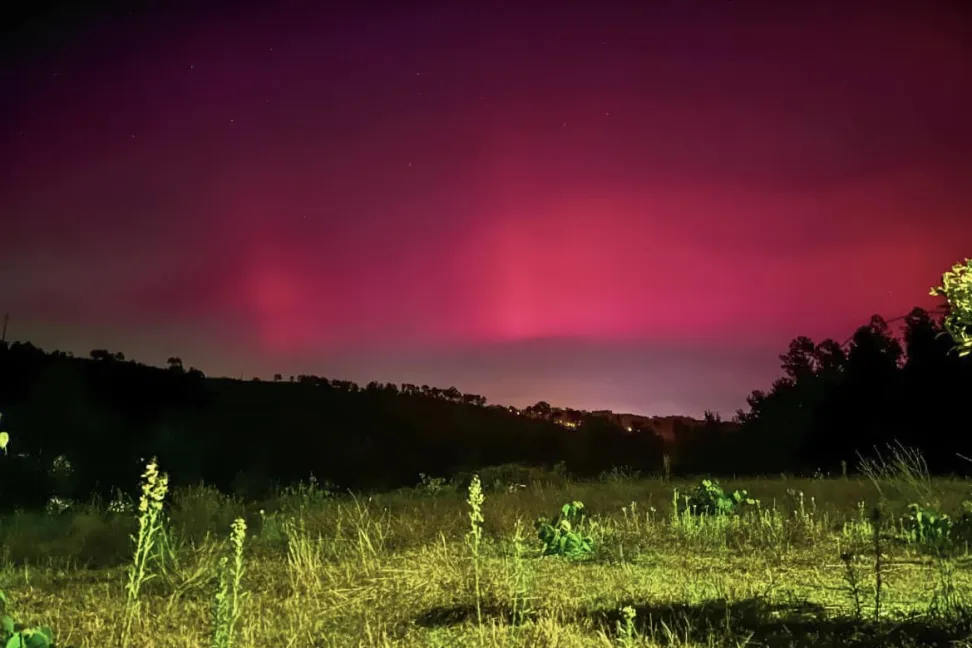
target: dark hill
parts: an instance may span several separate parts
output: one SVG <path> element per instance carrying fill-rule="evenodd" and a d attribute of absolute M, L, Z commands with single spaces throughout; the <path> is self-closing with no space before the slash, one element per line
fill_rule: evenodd
<path fill-rule="evenodd" d="M 208 377 L 172 358 L 167 369 L 147 366 L 103 350 L 91 352 L 92 358 L 75 358 L 60 352 L 47 353 L 31 345 L 16 343 L 0 348 L 0 411 L 11 440 L 3 478 L 5 505 L 13 505 L 10 496 L 43 500 L 52 487 L 48 473 L 54 458 L 63 454 L 74 468 L 63 496 L 108 495 L 117 486 L 130 490 L 146 457 L 156 456 L 175 484 L 207 483 L 254 497 L 265 495 L 273 485 L 314 477 L 353 489 L 383 489 L 415 484 L 419 473 L 445 475 L 482 466 L 509 463 L 550 466 L 563 460 L 573 474 L 594 474 L 620 464 L 638 470 L 657 470 L 661 464 L 662 440 L 650 431 L 633 435 L 612 421 L 587 415 L 573 430 L 540 417 L 523 415 L 502 406 L 488 406 L 482 396 L 423 386 L 371 383 L 364 388 L 350 382 L 303 375 L 291 381 L 247 381 Z"/>

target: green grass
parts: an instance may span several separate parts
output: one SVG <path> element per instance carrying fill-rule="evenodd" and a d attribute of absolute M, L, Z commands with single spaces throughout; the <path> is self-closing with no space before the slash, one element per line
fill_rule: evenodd
<path fill-rule="evenodd" d="M 970 481 L 918 477 L 910 480 L 893 471 L 858 479 L 752 479 L 721 482 L 725 491 L 744 490 L 760 502 L 729 515 L 693 516 L 683 499 L 700 481 L 619 478 L 577 483 L 560 477 L 514 489 L 483 480 L 484 498 L 444 482 L 378 495 L 330 495 L 312 484 L 292 489 L 269 501 L 246 504 L 199 487 L 172 491 L 147 549 L 135 511 L 127 513 L 77 505 L 59 514 L 21 513 L 0 519 L 0 584 L 19 620 L 56 629 L 58 646 L 110 646 L 130 621 L 131 645 L 146 648 L 166 646 L 577 646 L 971 646 L 972 616 L 965 604 L 972 580 L 967 549 L 959 546 L 946 557 L 900 540 L 912 502 L 926 502 L 957 516 L 972 493 Z M 534 520 L 548 520 L 573 500 L 583 502 L 595 555 L 582 561 L 541 555 Z M 872 509 L 880 502 L 883 514 L 876 519 Z"/>

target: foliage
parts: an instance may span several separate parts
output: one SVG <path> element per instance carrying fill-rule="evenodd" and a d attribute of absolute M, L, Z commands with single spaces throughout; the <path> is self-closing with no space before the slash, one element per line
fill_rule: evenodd
<path fill-rule="evenodd" d="M 55 648 L 53 629 L 47 626 L 32 627 L 17 623 L 6 613 L 8 602 L 5 592 L 0 589 L 0 643 L 6 648 Z M 6 453 L 10 438 L 9 434 L 3 430 L 0 434 L 0 448 Z"/>
<path fill-rule="evenodd" d="M 902 539 L 924 550 L 940 554 L 965 549 L 965 543 L 972 540 L 972 501 L 965 500 L 963 504 L 963 513 L 958 519 L 954 519 L 947 514 L 929 506 L 913 503 L 908 505 L 909 514 L 905 516 Z"/>
<path fill-rule="evenodd" d="M 583 510 L 584 506 L 583 502 L 573 501 L 562 506 L 560 512 L 548 523 L 541 518 L 536 521 L 535 526 L 539 538 L 543 545 L 542 552 L 543 556 L 557 555 L 572 559 L 583 559 L 591 556 L 594 551 L 594 542 L 591 537 L 583 532 L 586 517 Z"/>
<path fill-rule="evenodd" d="M 758 501 L 749 497 L 746 490 L 736 490 L 730 495 L 726 494 L 717 481 L 703 479 L 700 484 L 687 495 L 687 503 L 689 510 L 698 515 L 725 515 L 739 512 L 740 508 L 744 505 L 755 505 Z"/>
<path fill-rule="evenodd" d="M 6 648 L 55 648 L 54 634 L 51 628 L 47 626 L 28 627 L 15 623 L 11 617 L 5 614 L 7 603 L 6 595 L 0 590 L 0 630 L 0 643 Z"/>
<path fill-rule="evenodd" d="M 906 518 L 906 536 L 909 541 L 922 546 L 937 549 L 943 549 L 951 543 L 951 537 L 953 522 L 948 515 L 912 502 L 908 507 L 910 513 Z"/>
<path fill-rule="evenodd" d="M 955 342 L 959 355 L 963 357 L 972 354 L 972 259 L 966 259 L 964 263 L 955 264 L 950 271 L 945 272 L 942 276 L 942 285 L 931 288 L 930 295 L 945 297 L 948 303 L 948 311 L 944 323 L 946 330 Z"/>

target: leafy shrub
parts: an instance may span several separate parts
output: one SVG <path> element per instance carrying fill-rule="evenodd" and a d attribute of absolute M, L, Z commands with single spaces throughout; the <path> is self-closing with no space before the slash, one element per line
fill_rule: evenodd
<path fill-rule="evenodd" d="M 691 491 L 687 497 L 688 509 L 698 515 L 726 515 L 739 512 L 739 508 L 744 505 L 754 505 L 759 501 L 749 497 L 746 490 L 736 490 L 731 495 L 727 495 L 717 481 L 704 479 L 701 484 Z"/>
<path fill-rule="evenodd" d="M 964 263 L 955 264 L 950 271 L 945 272 L 942 276 L 942 285 L 931 289 L 930 296 L 944 296 L 948 302 L 949 307 L 944 322 L 945 329 L 956 343 L 956 349 L 960 358 L 972 354 L 972 259 L 965 259 Z"/>
<path fill-rule="evenodd" d="M 55 648 L 53 631 L 49 626 L 29 627 L 14 622 L 11 616 L 4 614 L 0 619 L 0 643 L 7 648 Z M 4 613 L 7 605 L 6 596 L 0 591 L 0 614 Z"/>
<path fill-rule="evenodd" d="M 916 503 L 912 503 L 908 507 L 910 513 L 905 519 L 905 539 L 909 542 L 925 547 L 940 549 L 946 548 L 951 542 L 951 538 L 953 523 L 952 519 L 946 514 L 933 509 L 924 507 Z"/>
<path fill-rule="evenodd" d="M 561 512 L 548 523 L 541 518 L 535 524 L 539 538 L 543 544 L 542 555 L 558 555 L 573 559 L 580 559 L 592 556 L 594 549 L 594 543 L 592 538 L 581 531 L 585 524 L 584 505 L 579 500 L 562 505 Z"/>
<path fill-rule="evenodd" d="M 943 552 L 955 549 L 972 539 L 972 501 L 964 501 L 963 506 L 964 512 L 960 518 L 954 519 L 947 514 L 916 503 L 909 504 L 908 508 L 911 513 L 904 518 L 904 531 L 902 535 L 903 540 L 922 549 Z"/>

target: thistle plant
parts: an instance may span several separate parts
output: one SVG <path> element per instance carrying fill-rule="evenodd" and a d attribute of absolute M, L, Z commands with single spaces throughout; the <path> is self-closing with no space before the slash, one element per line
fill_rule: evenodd
<path fill-rule="evenodd" d="M 470 530 L 467 535 L 467 539 L 472 555 L 474 571 L 474 583 L 476 603 L 477 619 L 480 629 L 482 630 L 481 592 L 480 585 L 480 547 L 482 539 L 482 527 L 484 520 L 482 513 L 482 506 L 484 502 L 484 496 L 479 476 L 473 475 L 468 491 L 468 503 L 470 507 L 469 517 L 470 521 Z"/>
<path fill-rule="evenodd" d="M 233 561 L 231 565 L 228 556 L 221 557 L 217 570 L 218 587 L 214 598 L 212 648 L 228 648 L 233 645 L 236 626 L 240 618 L 243 596 L 241 584 L 244 571 L 243 548 L 246 535 L 246 523 L 241 517 L 233 521 L 230 539 Z"/>
<path fill-rule="evenodd" d="M 843 579 L 846 585 L 846 592 L 854 608 L 854 618 L 859 621 L 862 617 L 861 579 L 858 571 L 854 563 L 856 555 L 851 551 L 845 551 L 840 553 L 840 558 L 844 566 Z"/>
<path fill-rule="evenodd" d="M 142 493 L 138 506 L 138 536 L 132 536 L 135 549 L 132 565 L 128 569 L 126 616 L 123 628 L 122 644 L 127 646 L 131 636 L 132 623 L 140 610 L 139 595 L 143 584 L 152 577 L 148 570 L 149 559 L 162 526 L 162 513 L 163 501 L 168 489 L 168 475 L 159 472 L 156 460 L 152 457 L 142 475 Z"/>

